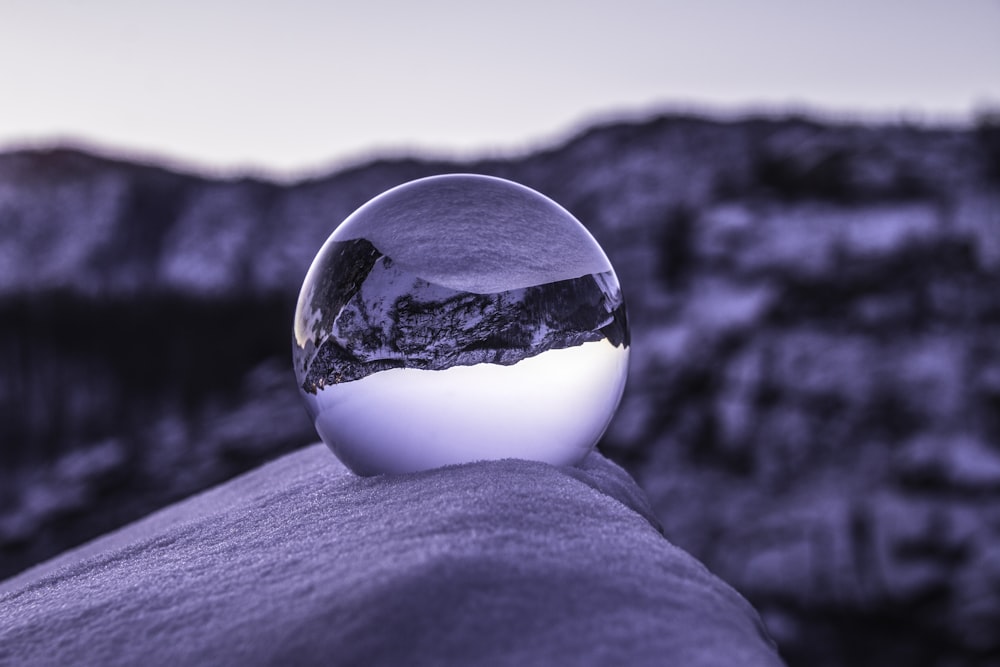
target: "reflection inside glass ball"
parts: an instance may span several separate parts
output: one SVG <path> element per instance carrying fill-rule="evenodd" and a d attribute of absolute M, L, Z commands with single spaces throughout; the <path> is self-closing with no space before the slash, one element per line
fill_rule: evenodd
<path fill-rule="evenodd" d="M 526 187 L 499 178 L 462 174 L 422 178 L 389 190 L 358 209 L 333 232 L 312 263 L 301 290 L 294 319 L 293 360 L 299 386 L 320 437 L 347 467 L 362 475 L 409 472 L 478 460 L 520 458 L 567 466 L 583 459 L 601 437 L 618 405 L 627 376 L 629 336 L 624 301 L 614 272 L 602 249 L 574 217 L 551 200 Z"/>

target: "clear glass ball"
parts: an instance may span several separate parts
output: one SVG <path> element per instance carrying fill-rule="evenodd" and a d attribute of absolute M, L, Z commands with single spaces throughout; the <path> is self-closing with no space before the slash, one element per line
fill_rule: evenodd
<path fill-rule="evenodd" d="M 358 474 L 403 473 L 480 460 L 519 458 L 566 466 L 581 461 L 600 439 L 620 401 L 628 370 L 629 336 L 624 300 L 612 266 L 597 242 L 569 212 L 538 192 L 504 179 L 470 174 L 454 174 L 419 179 L 388 190 L 359 208 L 332 233 L 317 255 L 304 280 L 294 317 L 293 360 L 299 387 L 320 436 L 342 462 Z"/>

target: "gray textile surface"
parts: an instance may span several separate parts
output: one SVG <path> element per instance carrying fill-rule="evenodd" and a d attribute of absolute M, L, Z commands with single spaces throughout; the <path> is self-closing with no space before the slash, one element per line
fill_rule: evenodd
<path fill-rule="evenodd" d="M 156 665 L 201 664 L 519 664 L 781 665 L 751 605 L 692 558 L 666 541 L 653 524 L 644 496 L 625 472 L 596 453 L 574 470 L 518 460 L 476 463 L 407 475 L 361 478 L 347 472 L 322 445 L 314 444 L 205 493 L 172 506 L 0 584 L 0 664 L 133 664 Z"/>

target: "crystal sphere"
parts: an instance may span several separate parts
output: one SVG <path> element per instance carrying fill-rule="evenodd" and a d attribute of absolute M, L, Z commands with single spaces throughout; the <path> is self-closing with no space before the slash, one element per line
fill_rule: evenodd
<path fill-rule="evenodd" d="M 480 460 L 520 458 L 567 466 L 583 459 L 600 438 L 616 410 L 628 374 L 629 336 L 624 301 L 613 267 L 595 240 L 569 212 L 538 192 L 504 179 L 469 174 L 452 174 L 415 180 L 389 190 L 363 205 L 334 230 L 310 266 L 298 299 L 293 328 L 293 361 L 299 387 L 320 437 L 346 466 L 359 474 L 403 473 Z"/>

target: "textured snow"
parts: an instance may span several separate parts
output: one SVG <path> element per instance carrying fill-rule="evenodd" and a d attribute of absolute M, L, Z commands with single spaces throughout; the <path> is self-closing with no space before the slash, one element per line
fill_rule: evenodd
<path fill-rule="evenodd" d="M 697 562 L 662 538 L 645 498 L 628 475 L 595 452 L 575 469 L 515 460 L 470 464 L 409 475 L 362 478 L 347 472 L 322 445 L 313 445 L 0 583 L 0 664 L 170 664 L 582 664 L 781 665 L 750 604 Z"/>
<path fill-rule="evenodd" d="M 405 270 L 433 283 L 457 290 L 488 294 L 575 278 L 611 270 L 610 261 L 582 225 L 557 203 L 524 186 L 497 178 L 470 174 L 451 174 L 431 177 L 400 186 L 375 198 L 349 217 L 330 239 L 340 241 L 365 238 Z"/>

